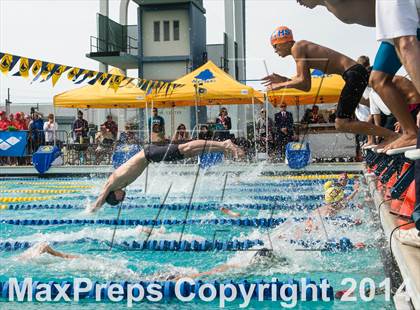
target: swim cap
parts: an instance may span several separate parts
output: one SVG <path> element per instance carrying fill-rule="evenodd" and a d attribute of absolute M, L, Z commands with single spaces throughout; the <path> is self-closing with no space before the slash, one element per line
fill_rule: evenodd
<path fill-rule="evenodd" d="M 275 46 L 277 44 L 281 44 L 293 41 L 293 36 L 292 32 L 288 27 L 284 26 L 278 26 L 272 34 L 270 39 L 272 47 L 273 46 Z"/>
<path fill-rule="evenodd" d="M 332 186 L 333 184 L 333 182 L 331 181 L 327 181 L 324 185 L 324 190 L 326 190 Z"/>
<path fill-rule="evenodd" d="M 114 206 L 119 204 L 122 200 L 121 201 L 117 200 L 116 196 L 114 191 L 111 191 L 106 198 L 106 202 L 111 205 Z"/>
<path fill-rule="evenodd" d="M 332 186 L 325 191 L 325 199 L 326 203 L 336 203 L 341 201 L 344 197 L 344 191 L 340 187 Z"/>

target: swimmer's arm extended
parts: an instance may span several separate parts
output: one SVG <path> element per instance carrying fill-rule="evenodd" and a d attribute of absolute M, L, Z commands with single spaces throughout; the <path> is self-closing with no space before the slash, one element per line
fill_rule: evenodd
<path fill-rule="evenodd" d="M 271 89 L 273 90 L 285 88 L 293 88 L 307 92 L 311 89 L 311 76 L 307 61 L 304 54 L 298 51 L 293 53 L 293 57 L 295 58 L 296 64 L 297 75 L 289 80 L 281 83 L 275 83 L 271 84 Z M 300 43 L 295 43 L 298 44 Z"/>
<path fill-rule="evenodd" d="M 219 266 L 212 269 L 208 271 L 188 275 L 188 277 L 193 278 L 198 278 L 203 276 L 216 274 L 224 272 L 230 269 L 239 268 L 242 266 L 235 264 L 225 264 L 220 266 Z M 175 279 L 177 280 L 186 276 L 181 276 L 177 278 Z"/>
<path fill-rule="evenodd" d="M 349 201 L 353 199 L 358 192 L 359 190 L 359 183 L 355 183 L 353 189 L 354 187 L 354 191 L 347 197 L 346 198 L 347 201 Z"/>

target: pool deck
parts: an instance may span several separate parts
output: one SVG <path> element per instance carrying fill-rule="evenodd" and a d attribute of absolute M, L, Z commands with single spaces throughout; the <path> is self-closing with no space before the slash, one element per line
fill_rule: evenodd
<path fill-rule="evenodd" d="M 280 163 L 244 163 L 232 162 L 232 164 L 227 163 L 223 165 L 217 165 L 207 170 L 208 173 L 240 173 L 244 171 L 249 172 L 254 169 L 264 175 L 271 176 L 286 174 L 298 174 L 323 172 L 338 173 L 345 171 L 352 173 L 361 173 L 363 168 L 362 163 L 320 163 L 312 164 L 300 170 L 291 170 L 286 164 Z M 83 166 L 65 166 L 51 167 L 45 174 L 45 176 L 68 176 L 98 174 L 110 174 L 115 169 L 109 165 L 85 165 Z M 0 176 L 35 176 L 39 175 L 33 166 L 0 166 Z M 167 169 L 160 169 L 159 173 L 173 173 L 188 174 L 196 173 L 197 169 L 197 164 L 152 164 L 151 166 L 161 167 L 165 165 Z"/>
<path fill-rule="evenodd" d="M 394 232 L 392 242 L 391 240 L 392 251 L 406 285 L 406 293 L 410 296 L 414 309 L 420 309 L 420 249 L 402 244 L 396 237 L 396 233 Z M 390 207 L 390 202 L 385 202 L 380 211 L 380 217 L 382 226 L 388 241 L 390 240 L 390 234 L 395 227 L 404 223 L 401 218 L 398 217 L 389 213 Z M 376 183 L 375 178 L 371 176 L 367 176 L 370 191 L 374 199 L 375 205 L 377 209 L 384 199 L 382 193 L 376 189 Z"/>

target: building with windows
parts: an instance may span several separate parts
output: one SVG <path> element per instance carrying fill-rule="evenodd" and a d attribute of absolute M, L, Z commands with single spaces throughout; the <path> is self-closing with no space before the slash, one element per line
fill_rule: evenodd
<path fill-rule="evenodd" d="M 97 36 L 91 36 L 91 48 L 87 56 L 99 62 L 101 71 L 107 70 L 110 65 L 124 70 L 137 68 L 139 77 L 143 77 L 147 79 L 171 81 L 185 75 L 205 63 L 208 59 L 212 60 L 227 72 L 239 80 L 245 80 L 245 0 L 225 0 L 225 25 L 224 42 L 214 45 L 207 45 L 206 36 L 206 11 L 202 0 L 131 0 L 137 4 L 137 25 L 127 25 L 128 6 L 129 0 L 120 0 L 120 22 L 113 21 L 108 18 L 109 12 L 108 0 L 100 0 L 100 11 L 98 15 L 98 29 Z M 198 115 L 198 123 L 205 123 L 209 118 L 207 107 L 200 107 L 197 114 L 194 107 L 183 108 L 174 108 L 174 111 L 159 111 L 166 119 L 166 132 L 171 134 L 179 123 L 184 123 L 190 130 L 197 124 L 196 115 Z M 243 130 L 246 124 L 240 120 L 245 118 L 245 108 L 241 106 L 230 106 L 229 111 L 233 121 L 233 130 Z M 127 111 L 122 111 L 118 118 L 120 127 L 128 119 Z M 138 114 L 143 125 L 147 117 L 147 111 L 142 110 Z"/>

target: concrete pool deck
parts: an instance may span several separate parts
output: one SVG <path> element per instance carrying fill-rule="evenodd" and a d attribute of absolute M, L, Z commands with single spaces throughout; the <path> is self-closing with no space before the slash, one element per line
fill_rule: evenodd
<path fill-rule="evenodd" d="M 390 239 L 390 235 L 394 228 L 404 223 L 399 217 L 389 213 L 390 207 L 390 202 L 384 202 L 379 214 L 382 226 L 387 240 L 391 243 L 392 251 L 401 273 L 401 275 L 406 285 L 406 292 L 410 298 L 415 310 L 416 309 L 420 309 L 420 249 L 402 244 L 396 237 L 396 232 L 393 234 L 392 241 Z M 367 176 L 367 179 L 370 191 L 374 200 L 376 208 L 385 200 L 381 192 L 376 189 L 376 178 L 371 176 Z"/>

